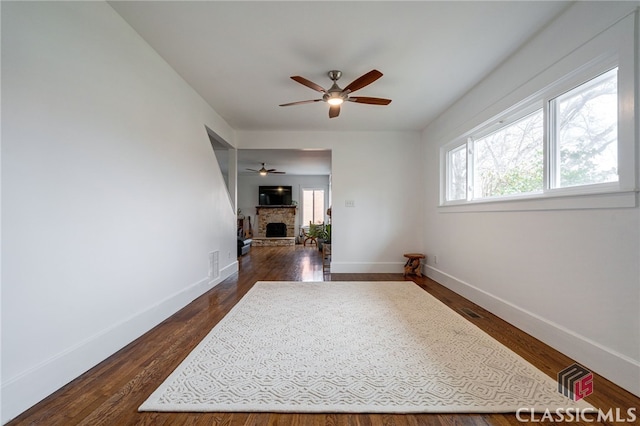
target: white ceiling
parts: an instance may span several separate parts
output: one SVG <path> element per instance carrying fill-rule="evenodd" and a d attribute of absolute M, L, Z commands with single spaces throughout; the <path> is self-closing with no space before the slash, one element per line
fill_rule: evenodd
<path fill-rule="evenodd" d="M 408 1 L 254 1 L 112 1 L 111 6 L 236 130 L 311 130 L 334 131 L 383 130 L 421 130 L 482 79 L 566 7 L 568 2 L 542 1 Z M 328 89 L 331 84 L 326 72 L 333 69 L 342 70 L 341 87 L 372 69 L 379 69 L 385 76 L 357 92 L 361 96 L 390 98 L 394 101 L 387 106 L 347 103 L 338 118 L 328 119 L 328 105 L 323 102 L 279 108 L 281 103 L 320 98 L 319 93 L 290 79 L 294 75 L 300 75 Z M 277 163 L 264 158 L 266 162 L 277 168 Z M 246 168 L 243 161 L 238 169 Z"/>

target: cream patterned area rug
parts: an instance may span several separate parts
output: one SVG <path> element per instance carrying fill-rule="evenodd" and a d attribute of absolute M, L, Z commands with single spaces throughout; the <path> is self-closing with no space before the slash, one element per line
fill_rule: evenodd
<path fill-rule="evenodd" d="M 574 402 L 558 392 L 556 381 L 547 376 L 412 282 L 258 282 L 213 329 L 138 410 L 146 411 L 241 412 L 427 413 L 464 413 L 515 412 L 520 408 L 540 410 L 575 407 L 582 410 L 591 406 L 583 401 Z"/>

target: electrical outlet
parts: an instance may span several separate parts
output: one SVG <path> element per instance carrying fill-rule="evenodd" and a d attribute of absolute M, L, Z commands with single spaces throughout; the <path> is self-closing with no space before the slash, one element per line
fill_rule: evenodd
<path fill-rule="evenodd" d="M 355 207 L 355 201 L 353 200 L 345 200 L 345 207 Z"/>
<path fill-rule="evenodd" d="M 434 264 L 438 264 L 438 256 L 436 255 L 433 256 Z"/>

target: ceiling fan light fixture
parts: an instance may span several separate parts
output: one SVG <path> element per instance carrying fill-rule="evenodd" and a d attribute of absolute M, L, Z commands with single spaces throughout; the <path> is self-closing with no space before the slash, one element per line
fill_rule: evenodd
<path fill-rule="evenodd" d="M 379 71 L 375 69 L 359 77 L 353 81 L 343 89 L 338 86 L 337 81 L 342 75 L 342 71 L 334 70 L 328 72 L 328 76 L 333 82 L 332 86 L 327 90 L 301 76 L 292 76 L 291 79 L 307 87 L 319 92 L 323 93 L 322 98 L 281 104 L 280 106 L 289 106 L 324 101 L 330 105 L 329 112 L 329 118 L 334 118 L 339 116 L 340 112 L 340 106 L 347 101 L 363 104 L 380 105 L 387 105 L 392 101 L 389 99 L 370 97 L 350 97 L 350 94 L 367 86 L 384 75 Z"/>
<path fill-rule="evenodd" d="M 286 174 L 286 172 L 277 171 L 276 169 L 266 169 L 265 164 L 266 163 L 262 163 L 262 167 L 258 170 L 259 169 L 251 169 L 247 168 L 248 171 L 251 171 L 257 173 L 261 176 L 266 176 L 269 174 Z"/>

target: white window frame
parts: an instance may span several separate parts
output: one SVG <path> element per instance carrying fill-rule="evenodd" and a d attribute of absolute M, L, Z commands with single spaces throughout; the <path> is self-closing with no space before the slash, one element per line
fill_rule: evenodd
<path fill-rule="evenodd" d="M 617 31 L 610 31 L 584 45 L 542 73 L 535 79 L 541 88 L 526 98 L 461 135 L 440 148 L 440 206 L 443 211 L 496 211 L 635 207 L 637 203 L 638 183 L 636 164 L 638 129 L 638 113 L 635 101 L 638 91 L 635 75 L 636 46 L 633 37 L 628 36 L 634 34 L 632 18 L 619 23 Z M 549 123 L 549 101 L 616 67 L 618 72 L 618 181 L 614 182 L 555 188 L 550 183 L 552 167 L 549 156 L 552 151 Z M 469 139 L 482 137 L 523 117 L 538 108 L 543 108 L 545 133 L 544 138 L 544 179 L 542 192 L 476 199 L 471 198 L 473 180 L 472 171 L 473 146 Z M 448 200 L 448 153 L 466 144 L 467 148 L 467 200 Z M 529 85 L 536 87 L 533 80 Z"/>
<path fill-rule="evenodd" d="M 452 152 L 459 150 L 464 150 L 466 158 L 466 180 L 465 187 L 466 197 L 449 201 L 449 203 L 458 203 L 467 201 L 469 190 L 468 186 L 469 184 L 469 152 L 468 145 L 465 145 L 465 143 L 459 143 L 445 153 L 446 171 L 445 187 L 444 189 L 446 198 L 449 199 L 450 192 L 449 191 L 450 186 L 449 183 L 451 180 L 452 173 L 451 162 Z"/>

